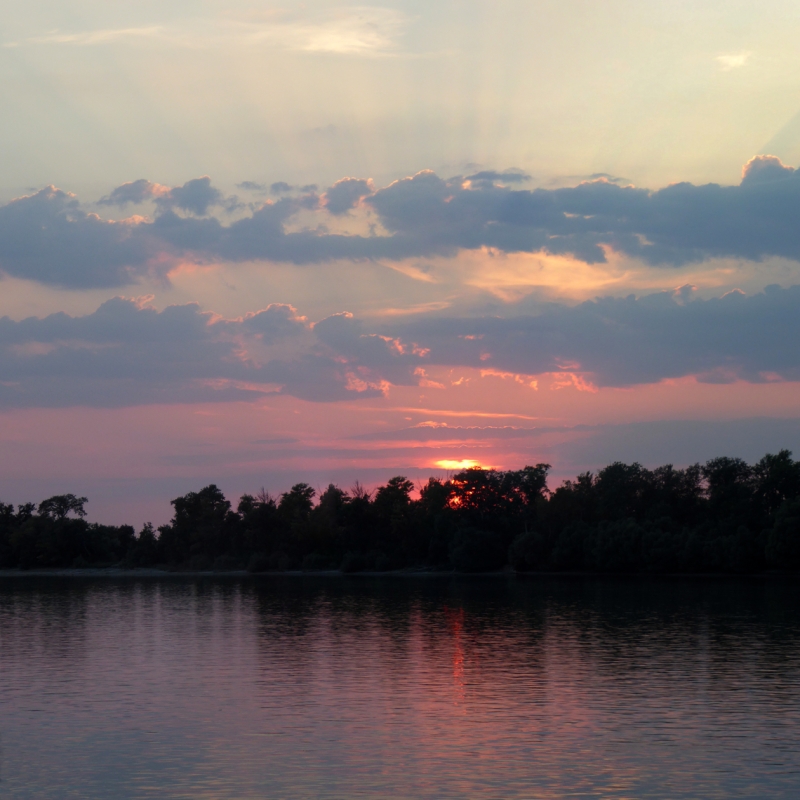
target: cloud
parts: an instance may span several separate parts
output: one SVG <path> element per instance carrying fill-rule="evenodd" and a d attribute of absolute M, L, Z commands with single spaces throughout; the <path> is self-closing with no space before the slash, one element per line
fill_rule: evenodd
<path fill-rule="evenodd" d="M 90 46 L 114 43 L 126 40 L 150 40 L 164 36 L 166 32 L 162 26 L 141 26 L 110 29 L 98 29 L 86 31 L 68 32 L 55 31 L 45 34 L 28 38 L 18 42 L 8 42 L 3 45 L 6 47 L 16 47 L 22 45 L 59 45 Z"/>
<path fill-rule="evenodd" d="M 800 176 L 773 156 L 757 156 L 746 164 L 738 186 L 675 184 L 656 191 L 620 185 L 603 178 L 555 189 L 516 189 L 488 179 L 442 178 L 426 170 L 376 189 L 365 179 L 346 178 L 334 184 L 321 198 L 310 188 L 273 184 L 280 197 L 257 206 L 250 214 L 227 224 L 210 212 L 241 208 L 235 198 L 226 197 L 204 176 L 170 189 L 144 180 L 122 185 L 101 200 L 101 204 L 122 206 L 151 198 L 156 206 L 155 218 L 114 222 L 85 211 L 75 197 L 52 187 L 0 207 L 0 268 L 10 275 L 63 286 L 122 286 L 153 269 L 165 269 L 178 260 L 204 263 L 264 260 L 303 264 L 339 260 L 401 260 L 413 257 L 454 256 L 460 251 L 490 248 L 503 252 L 540 252 L 570 256 L 589 264 L 604 263 L 608 248 L 654 266 L 667 268 L 718 257 L 758 260 L 775 255 L 800 262 Z M 344 214 L 356 208 L 376 218 L 385 234 L 357 235 L 329 233 L 324 225 L 289 226 L 300 212 Z"/>
<path fill-rule="evenodd" d="M 186 20 L 179 26 L 162 25 L 76 31 L 53 31 L 15 41 L 4 42 L 4 47 L 50 46 L 94 47 L 108 45 L 160 44 L 171 47 L 202 48 L 225 46 L 242 47 L 275 47 L 290 51 L 353 56 L 376 56 L 395 52 L 399 38 L 409 23 L 408 17 L 399 10 L 367 6 L 337 9 L 333 14 L 308 18 L 302 17 L 264 20 L 227 18 Z"/>
<path fill-rule="evenodd" d="M 373 382 L 384 380 L 397 385 L 420 383 L 426 374 L 423 368 L 460 366 L 475 369 L 481 374 L 508 377 L 533 387 L 535 375 L 550 375 L 555 382 L 593 390 L 593 385 L 621 387 L 692 376 L 703 382 L 715 383 L 742 380 L 757 383 L 800 378 L 800 287 L 768 286 L 763 292 L 749 296 L 735 290 L 715 299 L 692 299 L 690 287 L 636 297 L 605 297 L 575 305 L 548 304 L 538 313 L 506 318 L 420 315 L 403 322 L 387 319 L 369 325 L 347 314 L 333 315 L 314 326 L 316 340 L 355 369 L 367 370 Z"/>
<path fill-rule="evenodd" d="M 320 354 L 308 353 L 293 359 L 275 360 L 266 365 L 263 372 L 266 379 L 281 386 L 281 392 L 305 400 L 320 402 L 327 402 L 358 398 L 372 398 L 384 395 L 388 388 L 387 382 L 376 378 L 363 368 L 355 369 L 340 361 Z"/>
<path fill-rule="evenodd" d="M 270 193 L 276 195 L 286 194 L 295 192 L 306 193 L 311 193 L 316 191 L 318 187 L 314 184 L 295 186 L 283 181 L 279 181 L 268 185 L 252 181 L 243 181 L 235 185 L 239 189 L 260 194 Z"/>
<path fill-rule="evenodd" d="M 19 321 L 0 317 L 0 407 L 125 406 L 138 404 L 246 400 L 277 392 L 317 401 L 379 396 L 387 390 L 385 378 L 373 374 L 368 365 L 370 345 L 363 345 L 363 363 L 346 358 L 313 334 L 309 325 L 291 306 L 276 304 L 238 319 L 225 319 L 203 311 L 196 304 L 176 305 L 159 311 L 133 300 L 117 297 L 102 304 L 93 314 L 75 317 L 62 313 Z"/>
<path fill-rule="evenodd" d="M 551 304 L 538 313 L 511 317 L 418 317 L 402 323 L 384 320 L 367 324 L 347 313 L 334 314 L 312 325 L 289 305 L 275 304 L 237 319 L 223 319 L 192 304 L 171 306 L 161 312 L 135 301 L 115 297 L 90 315 L 75 317 L 62 313 L 19 321 L 0 318 L 0 406 L 122 405 L 254 399 L 273 392 L 319 402 L 383 396 L 394 386 L 433 386 L 436 368 L 470 368 L 480 375 L 515 378 L 550 375 L 547 386 L 621 387 L 689 376 L 707 382 L 800 380 L 800 285 L 787 288 L 772 286 L 750 297 L 736 291 L 711 300 L 692 299 L 688 292 L 662 292 L 641 297 L 601 298 L 575 306 Z M 497 429 L 495 438 L 516 438 L 533 435 L 508 428 Z M 452 437 L 436 429 L 435 438 Z M 469 436 L 466 430 L 452 438 Z"/>
<path fill-rule="evenodd" d="M 412 442 L 435 444 L 445 442 L 488 445 L 495 443 L 502 448 L 504 443 L 528 439 L 531 447 L 542 449 L 542 440 L 547 439 L 547 460 L 552 460 L 561 476 L 572 478 L 579 471 L 599 469 L 614 461 L 637 462 L 653 467 L 668 463 L 683 466 L 724 455 L 744 458 L 752 463 L 768 452 L 777 452 L 786 447 L 800 453 L 800 419 L 782 419 L 753 417 L 733 420 L 656 420 L 623 424 L 524 427 L 502 426 L 471 427 L 446 425 L 432 429 L 418 426 L 356 435 L 350 438 L 357 441 L 397 443 Z M 550 482 L 551 489 L 558 485 L 558 479 Z"/>
<path fill-rule="evenodd" d="M 211 180 L 207 175 L 188 181 L 181 186 L 172 188 L 141 179 L 124 184 L 116 188 L 108 195 L 98 201 L 99 205 L 124 207 L 130 204 L 139 204 L 152 200 L 163 210 L 175 208 L 200 216 L 206 215 L 211 207 L 222 206 L 229 209 L 236 204 L 236 198 L 225 198 L 221 192 L 211 185 Z M 249 189 L 259 185 L 248 182 L 242 186 Z"/>
<path fill-rule="evenodd" d="M 265 30 L 262 35 L 268 38 L 282 38 L 290 48 L 306 51 L 354 55 L 376 54 L 391 51 L 398 36 L 408 24 L 408 18 L 398 10 L 376 7 L 362 7 L 349 9 L 326 22 L 311 25 L 275 26 L 274 30 Z"/>
<path fill-rule="evenodd" d="M 535 438 L 556 431 L 564 431 L 563 427 L 556 428 L 552 427 L 483 426 L 461 426 L 430 422 L 395 430 L 377 431 L 355 435 L 351 438 L 362 441 L 382 441 L 393 442 L 397 441 L 434 442 L 438 441 L 459 442 L 494 440 L 511 440 Z"/>
<path fill-rule="evenodd" d="M 144 178 L 135 181 L 126 183 L 114 189 L 109 195 L 105 196 L 98 201 L 98 205 L 115 206 L 123 208 L 130 204 L 137 205 L 170 193 L 170 187 L 152 183 Z"/>
<path fill-rule="evenodd" d="M 171 189 L 169 193 L 157 198 L 157 202 L 164 207 L 176 207 L 182 210 L 201 216 L 205 215 L 210 207 L 223 204 L 223 194 L 211 185 L 211 181 L 208 176 L 204 176 L 187 182 L 182 186 Z"/>
<path fill-rule="evenodd" d="M 725 54 L 717 56 L 715 59 L 719 65 L 722 71 L 729 71 L 744 66 L 752 54 L 749 50 L 734 54 Z"/>
<path fill-rule="evenodd" d="M 687 300 L 687 292 L 661 292 L 640 297 L 600 298 L 572 307 L 552 303 L 539 314 L 507 318 L 419 318 L 383 329 L 384 334 L 413 340 L 428 353 L 423 361 L 428 364 L 455 365 L 528 375 L 551 373 L 588 376 L 597 386 L 627 386 L 689 376 L 708 382 L 800 380 L 800 350 L 795 346 L 800 337 L 800 285 L 784 289 L 772 285 L 753 297 L 736 291 L 711 300 Z"/>
<path fill-rule="evenodd" d="M 592 180 L 605 179 L 613 183 L 631 183 L 628 179 L 612 175 L 613 174 L 602 172 L 597 173 L 593 173 L 583 179 Z"/>
<path fill-rule="evenodd" d="M 164 244 L 149 237 L 137 222 L 126 221 L 118 222 L 108 221 L 83 210 L 73 195 L 50 186 L 31 195 L 15 199 L 0 208 L 0 268 L 9 274 L 44 283 L 71 288 L 112 287 L 131 283 L 164 248 Z"/>
<path fill-rule="evenodd" d="M 267 185 L 256 182 L 247 180 L 236 184 L 236 187 L 244 191 L 249 191 L 259 193 L 265 193 L 267 190 Z M 288 187 L 288 184 L 282 184 L 284 185 Z"/>
<path fill-rule="evenodd" d="M 501 172 L 490 170 L 483 170 L 473 174 L 466 176 L 465 180 L 474 184 L 481 183 L 485 184 L 504 183 L 522 183 L 531 180 L 531 176 L 520 170 L 511 169 Z"/>
<path fill-rule="evenodd" d="M 544 251 L 555 254 L 569 254 L 590 264 L 606 261 L 605 246 L 657 266 L 677 266 L 714 257 L 737 257 L 757 260 L 771 255 L 800 260 L 800 231 L 794 222 L 800 209 L 800 178 L 777 160 L 759 162 L 761 176 L 766 178 L 765 166 L 791 179 L 754 181 L 754 161 L 740 186 L 677 184 L 655 191 L 618 185 L 606 179 L 589 180 L 571 188 L 518 190 L 480 183 L 477 187 L 463 188 L 460 179 L 446 181 L 428 171 L 400 180 L 363 199 L 376 210 L 384 227 L 393 233 L 393 244 L 428 254 L 489 247 L 508 252 Z"/>
<path fill-rule="evenodd" d="M 314 193 L 318 188 L 316 184 L 298 185 L 291 185 L 283 181 L 273 182 L 269 187 L 270 193 L 277 195 L 297 192 L 305 194 Z"/>
<path fill-rule="evenodd" d="M 750 159 L 743 167 L 741 184 L 746 187 L 761 183 L 766 183 L 777 180 L 781 180 L 792 177 L 795 171 L 792 167 L 784 165 L 778 157 L 771 155 L 759 155 Z"/>
<path fill-rule="evenodd" d="M 233 324 L 239 326 L 245 331 L 257 337 L 264 343 L 273 344 L 284 341 L 300 334 L 305 330 L 305 318 L 298 316 L 295 309 L 291 306 L 284 304 L 272 304 L 265 309 L 255 312 L 248 313 L 240 320 Z"/>
<path fill-rule="evenodd" d="M 157 402 L 176 402 L 204 398 L 241 399 L 250 394 L 231 385 L 215 388 L 209 381 L 242 379 L 246 371 L 234 357 L 235 346 L 216 335 L 211 315 L 200 311 L 196 305 L 172 306 L 161 312 L 139 305 L 133 301 L 116 298 L 105 302 L 95 313 L 81 317 L 73 317 L 60 313 L 41 319 L 32 318 L 16 322 L 6 318 L 0 319 L 0 361 L 3 380 L 0 386 L 0 406 L 132 405 Z"/>
<path fill-rule="evenodd" d="M 424 363 L 425 351 L 414 342 L 404 341 L 400 337 L 388 335 L 382 331 L 374 332 L 348 313 L 339 313 L 322 320 L 314 326 L 314 332 L 318 341 L 349 364 L 354 375 L 374 388 L 383 386 L 383 381 L 395 384 L 416 385 L 420 379 L 414 375 L 419 366 Z"/>
<path fill-rule="evenodd" d="M 341 215 L 355 207 L 360 199 L 372 194 L 374 190 L 371 181 L 353 178 L 345 178 L 338 181 L 324 193 L 324 204 L 328 211 L 335 215 Z"/>

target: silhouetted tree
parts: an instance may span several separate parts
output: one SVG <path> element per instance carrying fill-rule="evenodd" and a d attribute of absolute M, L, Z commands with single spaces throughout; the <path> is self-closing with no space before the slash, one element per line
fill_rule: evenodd
<path fill-rule="evenodd" d="M 430 478 L 413 498 L 414 484 L 404 476 L 394 477 L 371 493 L 358 483 L 348 493 L 331 483 L 314 505 L 315 491 L 309 484 L 298 483 L 276 501 L 265 491 L 241 496 L 236 510 L 214 484 L 172 500 L 174 518 L 156 532 L 148 523 L 137 535 L 131 527 L 90 524 L 85 519 L 86 498 L 69 494 L 53 496 L 39 504 L 0 505 L 0 567 L 43 567 L 124 564 L 133 568 L 163 564 L 192 569 L 325 569 L 338 566 L 346 572 L 423 565 L 469 572 L 499 569 L 509 564 L 516 570 L 623 572 L 751 572 L 763 569 L 800 570 L 800 465 L 784 450 L 766 455 L 753 466 L 738 458 L 722 457 L 680 469 L 667 465 L 650 470 L 637 463 L 614 462 L 595 474 L 585 472 L 549 492 L 547 485 L 548 464 L 506 471 L 475 468 L 459 472 L 449 480 Z"/>
<path fill-rule="evenodd" d="M 147 522 L 142 528 L 138 535 L 129 542 L 126 552 L 125 562 L 127 567 L 153 567 L 159 562 L 159 542 L 152 523 Z"/>
<path fill-rule="evenodd" d="M 307 519 L 313 507 L 313 499 L 316 493 L 312 487 L 305 483 L 299 483 L 291 487 L 290 491 L 281 495 L 280 502 L 278 506 L 278 510 L 285 519 L 291 523 L 303 522 Z"/>
<path fill-rule="evenodd" d="M 160 527 L 159 544 L 161 558 L 168 563 L 179 564 L 195 558 L 195 566 L 199 568 L 211 567 L 215 559 L 229 550 L 228 535 L 239 519 L 231 517 L 231 506 L 217 486 L 212 484 L 197 492 L 191 492 L 172 501 L 175 513 L 171 524 Z"/>
<path fill-rule="evenodd" d="M 87 515 L 83 507 L 88 501 L 86 497 L 79 498 L 72 494 L 64 494 L 51 497 L 41 502 L 38 509 L 40 515 L 58 521 L 66 519 L 70 513 L 74 513 L 77 517 L 83 518 Z"/>

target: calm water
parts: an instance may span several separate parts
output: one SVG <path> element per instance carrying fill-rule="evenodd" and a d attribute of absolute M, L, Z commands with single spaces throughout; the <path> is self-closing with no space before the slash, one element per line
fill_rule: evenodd
<path fill-rule="evenodd" d="M 692 581 L 267 578 L 256 580 L 93 581 L 13 579 L 0 581 L 0 797 L 9 798 L 647 798 L 797 798 L 800 794 L 800 590 L 778 581 Z"/>

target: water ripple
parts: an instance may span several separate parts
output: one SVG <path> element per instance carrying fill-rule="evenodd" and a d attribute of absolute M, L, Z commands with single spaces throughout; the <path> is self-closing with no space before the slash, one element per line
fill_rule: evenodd
<path fill-rule="evenodd" d="M 0 796 L 16 798 L 170 798 L 477 798 L 797 798 L 800 781 L 800 592 L 790 581 L 554 580 L 267 578 L 249 580 L 102 581 L 8 580 L 0 584 Z"/>

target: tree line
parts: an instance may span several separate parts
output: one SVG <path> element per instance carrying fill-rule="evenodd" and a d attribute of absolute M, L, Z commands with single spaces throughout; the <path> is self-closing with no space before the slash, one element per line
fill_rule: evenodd
<path fill-rule="evenodd" d="M 800 464 L 784 449 L 753 464 L 727 456 L 681 469 L 668 465 L 651 470 L 639 464 L 614 463 L 595 473 L 586 472 L 550 491 L 547 485 L 547 463 L 510 471 L 470 468 L 447 479 L 431 478 L 416 491 L 413 482 L 399 475 L 370 493 L 357 483 L 349 492 L 331 484 L 320 495 L 304 482 L 275 498 L 263 491 L 241 496 L 235 509 L 215 484 L 172 500 L 173 519 L 157 529 L 147 523 L 138 533 L 129 525 L 111 526 L 86 522 L 85 498 L 69 494 L 15 507 L 0 503 L 0 568 L 84 567 L 88 566 L 155 567 L 190 571 L 247 569 L 251 572 L 298 570 L 384 571 L 415 567 L 476 573 L 510 567 L 516 571 L 665 572 L 751 572 L 800 569 Z"/>

